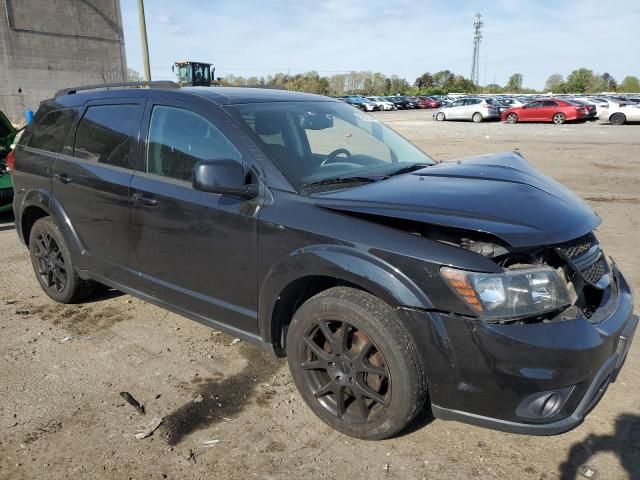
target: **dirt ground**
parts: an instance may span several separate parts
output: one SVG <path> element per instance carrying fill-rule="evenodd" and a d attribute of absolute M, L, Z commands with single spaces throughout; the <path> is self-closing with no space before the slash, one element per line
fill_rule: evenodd
<path fill-rule="evenodd" d="M 387 441 L 367 442 L 349 438 L 327 427 L 306 408 L 292 383 L 284 360 L 276 359 L 254 347 L 133 298 L 113 292 L 80 305 L 62 306 L 49 301 L 37 286 L 25 248 L 19 244 L 10 216 L 0 219 L 0 479 L 57 478 L 102 479 L 248 479 L 349 478 L 394 479 L 640 479 L 640 340 L 633 346 L 620 377 L 580 428 L 556 437 L 526 437 L 486 430 L 458 423 L 432 420 L 426 410 L 402 436 Z M 615 258 L 636 291 L 640 291 L 640 125 L 617 127 L 593 123 L 574 125 L 516 125 L 433 122 L 429 111 L 379 113 L 378 117 L 441 160 L 518 148 L 538 168 L 578 192 L 601 216 L 604 221 L 597 234 L 607 253 Z M 164 424 L 150 437 L 138 441 L 133 434 L 154 417 L 164 417 Z M 146 406 L 146 416 L 142 416 L 119 396 L 125 390 Z"/>

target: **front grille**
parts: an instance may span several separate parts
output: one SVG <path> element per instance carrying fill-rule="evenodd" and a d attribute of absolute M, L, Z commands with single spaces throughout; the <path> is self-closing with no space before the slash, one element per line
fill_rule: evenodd
<path fill-rule="evenodd" d="M 588 252 L 597 241 L 592 233 L 588 234 L 578 238 L 561 244 L 556 247 L 568 258 L 573 259 L 578 258 Z"/>
<path fill-rule="evenodd" d="M 606 262 L 604 256 L 600 256 L 600 258 L 596 262 L 585 268 L 581 272 L 584 279 L 588 282 L 592 284 L 596 284 L 602 277 L 606 273 L 607 269 Z"/>
<path fill-rule="evenodd" d="M 600 288 L 597 284 L 609 270 L 606 260 L 602 252 L 594 235 L 590 233 L 576 239 L 557 245 L 556 249 L 560 255 L 567 261 L 569 267 L 581 277 L 583 281 L 592 286 Z"/>

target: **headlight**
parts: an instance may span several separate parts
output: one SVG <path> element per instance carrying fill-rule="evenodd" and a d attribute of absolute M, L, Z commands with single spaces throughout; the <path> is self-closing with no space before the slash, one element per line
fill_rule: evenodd
<path fill-rule="evenodd" d="M 470 272 L 447 267 L 443 267 L 440 272 L 446 282 L 463 301 L 482 319 L 512 319 L 537 315 L 570 305 L 570 299 L 566 284 L 554 269 L 545 267 L 532 269 L 512 270 L 497 274 Z"/>

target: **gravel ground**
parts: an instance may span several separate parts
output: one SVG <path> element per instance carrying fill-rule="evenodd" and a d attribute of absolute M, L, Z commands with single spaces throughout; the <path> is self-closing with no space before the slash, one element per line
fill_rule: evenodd
<path fill-rule="evenodd" d="M 0 218 L 0 418 L 0 479 L 48 478 L 117 479 L 281 478 L 516 479 L 596 478 L 600 480 L 640 478 L 640 348 L 636 341 L 621 375 L 583 425 L 569 433 L 553 437 L 524 437 L 431 419 L 425 411 L 406 433 L 388 441 L 366 442 L 346 437 L 324 425 L 308 410 L 294 388 L 284 360 L 274 358 L 255 347 L 125 295 L 109 292 L 82 305 L 62 306 L 49 301 L 36 284 L 25 248 L 18 242 L 10 217 Z M 607 252 L 616 259 L 636 291 L 640 291 L 640 263 L 637 251 L 640 240 L 640 126 L 613 127 L 596 123 L 558 126 L 553 125 L 433 122 L 429 111 L 380 113 L 376 116 L 441 160 L 518 148 L 535 166 L 579 193 L 604 219 L 598 235 Z M 164 417 L 164 422 L 152 436 L 138 441 L 133 434 L 155 417 Z M 147 408 L 143 417 L 119 395 L 128 391 Z"/>

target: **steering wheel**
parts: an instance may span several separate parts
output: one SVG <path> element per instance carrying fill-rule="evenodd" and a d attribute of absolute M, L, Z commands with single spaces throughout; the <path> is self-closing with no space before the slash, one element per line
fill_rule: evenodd
<path fill-rule="evenodd" d="M 325 159 L 321 162 L 320 167 L 321 167 L 333 162 L 334 159 L 339 155 L 343 154 L 347 156 L 347 157 L 351 156 L 351 152 L 344 148 L 338 148 L 327 155 Z"/>

